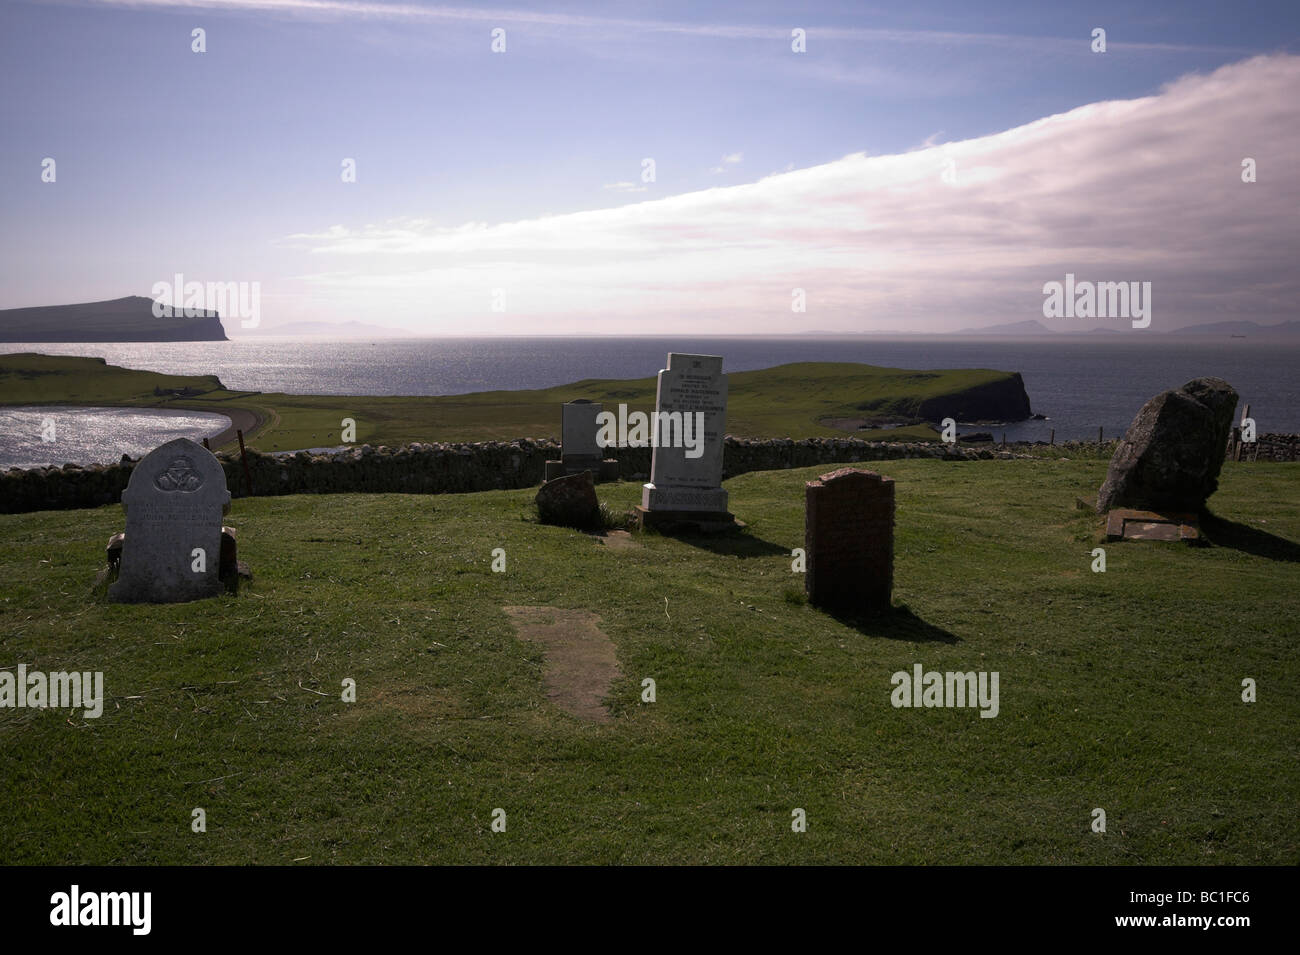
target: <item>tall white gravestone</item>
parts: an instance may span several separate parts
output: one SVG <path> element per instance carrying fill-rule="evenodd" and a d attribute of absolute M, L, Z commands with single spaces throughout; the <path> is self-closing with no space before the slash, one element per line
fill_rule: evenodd
<path fill-rule="evenodd" d="M 642 506 L 637 510 L 643 523 L 654 523 L 657 517 L 666 521 L 731 525 L 734 519 L 727 510 L 728 494 L 721 486 L 728 386 L 720 356 L 668 353 L 668 367 L 658 374 L 653 432 L 656 443 L 652 453 L 650 482 L 643 486 Z"/>
<path fill-rule="evenodd" d="M 220 462 L 209 450 L 183 437 L 169 442 L 152 451 L 135 466 L 121 500 L 127 519 L 118 579 L 109 589 L 110 601 L 126 603 L 172 603 L 215 596 L 223 590 L 219 575 L 223 515 L 229 510 L 231 497 Z"/>

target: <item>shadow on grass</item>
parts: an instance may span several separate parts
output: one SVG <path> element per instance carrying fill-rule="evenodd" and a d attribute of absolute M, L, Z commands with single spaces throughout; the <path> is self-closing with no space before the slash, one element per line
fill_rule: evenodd
<path fill-rule="evenodd" d="M 960 642 L 960 638 L 947 630 L 929 623 L 917 615 L 907 605 L 900 605 L 881 611 L 867 612 L 818 607 L 814 608 L 832 617 L 842 624 L 866 636 L 917 642 L 935 642 L 952 644 Z"/>
<path fill-rule="evenodd" d="M 755 535 L 747 529 L 711 534 L 676 532 L 659 532 L 685 544 L 703 549 L 722 556 L 738 557 L 742 559 L 778 555 L 790 556 L 790 549 L 766 540 Z"/>
<path fill-rule="evenodd" d="M 1267 559 L 1288 562 L 1300 562 L 1300 544 L 1244 524 L 1228 520 L 1207 512 L 1201 516 L 1200 525 L 1202 536 L 1214 546 L 1230 548 Z"/>

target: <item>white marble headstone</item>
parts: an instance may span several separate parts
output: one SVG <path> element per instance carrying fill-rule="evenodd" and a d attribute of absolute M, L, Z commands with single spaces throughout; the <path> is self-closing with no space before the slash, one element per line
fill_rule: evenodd
<path fill-rule="evenodd" d="M 122 499 L 127 521 L 117 581 L 109 589 L 110 601 L 128 603 L 142 602 L 161 603 L 179 602 L 214 596 L 222 591 L 219 572 L 222 517 L 228 510 L 231 497 L 221 464 L 209 450 L 183 437 L 160 446 L 135 465 Z"/>
<path fill-rule="evenodd" d="M 667 368 L 658 373 L 655 428 L 660 444 L 652 450 L 651 481 L 643 486 L 642 506 L 650 510 L 703 511 L 727 512 L 727 493 L 721 486 L 728 386 L 720 357 L 669 352 Z M 703 428 L 702 447 L 697 423 L 701 419 Z M 672 426 L 665 426 L 664 415 L 671 415 Z M 694 439 L 664 441 L 664 437 Z"/>

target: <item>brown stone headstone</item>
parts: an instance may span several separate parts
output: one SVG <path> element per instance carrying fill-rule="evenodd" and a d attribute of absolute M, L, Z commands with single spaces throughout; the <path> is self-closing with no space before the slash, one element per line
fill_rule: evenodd
<path fill-rule="evenodd" d="M 886 609 L 891 605 L 895 503 L 894 479 L 869 471 L 845 468 L 822 475 L 818 480 L 806 483 L 806 589 L 813 604 L 844 609 Z"/>

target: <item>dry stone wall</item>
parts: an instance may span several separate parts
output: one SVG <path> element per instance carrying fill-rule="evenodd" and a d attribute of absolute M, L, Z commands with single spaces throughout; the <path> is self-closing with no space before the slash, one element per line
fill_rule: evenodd
<path fill-rule="evenodd" d="M 561 446 L 555 441 L 522 439 L 511 442 L 409 444 L 398 448 L 364 446 L 331 453 L 300 452 L 290 455 L 247 454 L 256 495 L 315 493 L 457 493 L 538 486 L 544 478 L 545 460 L 557 458 Z M 741 439 L 726 437 L 722 477 L 729 478 L 746 472 L 907 458 L 937 458 L 955 461 L 1017 457 L 1014 447 L 956 447 L 933 443 L 875 442 L 846 438 L 774 439 Z M 118 503 L 136 463 L 125 457 L 117 464 L 80 467 L 76 465 L 0 472 L 0 513 L 93 507 Z M 619 462 L 620 477 L 625 480 L 649 480 L 651 448 L 607 449 Z M 1262 435 L 1259 459 L 1296 460 L 1300 449 L 1300 435 Z M 218 454 L 232 496 L 247 496 L 238 454 Z M 1291 456 L 1276 459 L 1266 447 Z"/>

